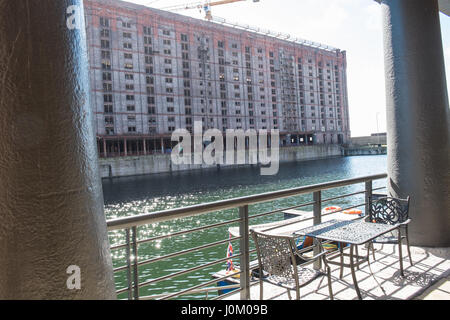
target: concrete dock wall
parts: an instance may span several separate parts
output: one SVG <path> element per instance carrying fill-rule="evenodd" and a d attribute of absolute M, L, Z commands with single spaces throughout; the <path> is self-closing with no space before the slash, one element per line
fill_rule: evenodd
<path fill-rule="evenodd" d="M 212 169 L 216 169 L 217 165 L 176 165 L 172 163 L 170 154 L 154 154 L 152 155 L 133 156 L 110 158 L 103 158 L 99 159 L 100 173 L 102 178 L 115 177 L 119 177 L 150 174 L 191 170 Z M 311 160 L 341 156 L 342 154 L 340 145 L 313 145 L 311 146 L 306 146 L 286 147 L 280 148 L 279 158 L 280 162 L 287 162 L 307 160 Z M 221 168 L 228 167 L 237 167 L 240 165 L 221 165 Z"/>
<path fill-rule="evenodd" d="M 350 156 L 371 155 L 376 155 L 387 154 L 387 147 L 364 147 L 353 146 L 353 147 L 342 148 L 342 155 L 346 156 Z"/>

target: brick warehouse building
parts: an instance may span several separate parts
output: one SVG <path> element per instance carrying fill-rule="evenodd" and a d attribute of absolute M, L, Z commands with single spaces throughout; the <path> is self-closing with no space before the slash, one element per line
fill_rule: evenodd
<path fill-rule="evenodd" d="M 325 143 L 346 143 L 350 137 L 346 77 L 346 55 L 344 51 L 298 40 L 290 41 L 287 36 L 255 30 L 250 31 L 234 26 L 205 21 L 118 0 L 84 0 L 90 66 L 91 96 L 99 153 L 101 157 L 161 152 L 171 148 L 170 133 L 177 128 L 186 128 L 192 132 L 194 121 L 202 121 L 204 130 L 214 128 L 224 131 L 228 129 L 280 129 L 280 145 L 320 144 Z"/>

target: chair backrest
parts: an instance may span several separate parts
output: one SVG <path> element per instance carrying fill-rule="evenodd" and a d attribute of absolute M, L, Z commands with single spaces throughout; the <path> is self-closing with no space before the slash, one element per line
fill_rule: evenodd
<path fill-rule="evenodd" d="M 405 222 L 409 217 L 408 210 L 409 212 L 409 204 L 410 198 L 408 195 L 407 199 L 403 199 L 388 197 L 381 198 L 375 201 L 370 201 L 370 205 L 369 216 L 370 222 L 389 224 L 395 224 Z"/>
<path fill-rule="evenodd" d="M 297 279 L 297 268 L 293 250 L 293 240 L 287 237 L 270 235 L 264 232 L 251 230 L 251 233 L 254 240 L 257 252 L 259 264 L 262 270 L 272 275 L 288 278 Z"/>

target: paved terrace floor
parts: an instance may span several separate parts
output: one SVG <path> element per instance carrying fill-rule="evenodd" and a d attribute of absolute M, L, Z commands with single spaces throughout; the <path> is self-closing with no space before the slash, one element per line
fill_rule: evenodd
<path fill-rule="evenodd" d="M 450 286 L 448 281 L 450 274 L 450 248 L 431 248 L 411 247 L 411 251 L 414 265 L 410 266 L 405 245 L 402 250 L 404 258 L 403 262 L 405 278 L 400 276 L 398 257 L 398 247 L 394 245 L 381 244 L 375 244 L 376 252 L 376 262 L 373 262 L 372 253 L 370 257 L 372 274 L 367 263 L 362 264 L 356 273 L 363 300 L 400 300 L 425 299 L 450 300 Z M 350 268 L 344 268 L 344 275 L 342 280 L 339 279 L 339 267 L 331 264 L 333 293 L 335 300 L 358 300 L 353 284 Z M 308 285 L 300 289 L 300 299 L 307 300 L 329 300 L 326 277 L 320 277 Z M 285 289 L 266 283 L 264 283 L 264 300 L 290 300 Z M 257 282 L 250 288 L 251 300 L 259 300 L 259 282 Z M 226 297 L 225 300 L 239 300 L 239 293 Z M 359 246 L 359 254 L 364 256 L 367 252 L 363 246 Z M 295 292 L 291 291 L 292 298 L 295 299 Z"/>

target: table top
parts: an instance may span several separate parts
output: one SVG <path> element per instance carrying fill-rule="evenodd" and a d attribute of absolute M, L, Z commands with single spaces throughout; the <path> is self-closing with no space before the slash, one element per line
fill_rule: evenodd
<path fill-rule="evenodd" d="M 295 231 L 293 235 L 300 236 L 309 236 L 324 240 L 328 240 L 358 245 L 363 244 L 378 237 L 383 234 L 397 229 L 400 225 L 392 225 L 366 222 L 363 220 L 360 219 L 356 220 L 349 220 L 345 221 L 341 220 L 331 220 L 314 226 L 308 227 Z"/>

